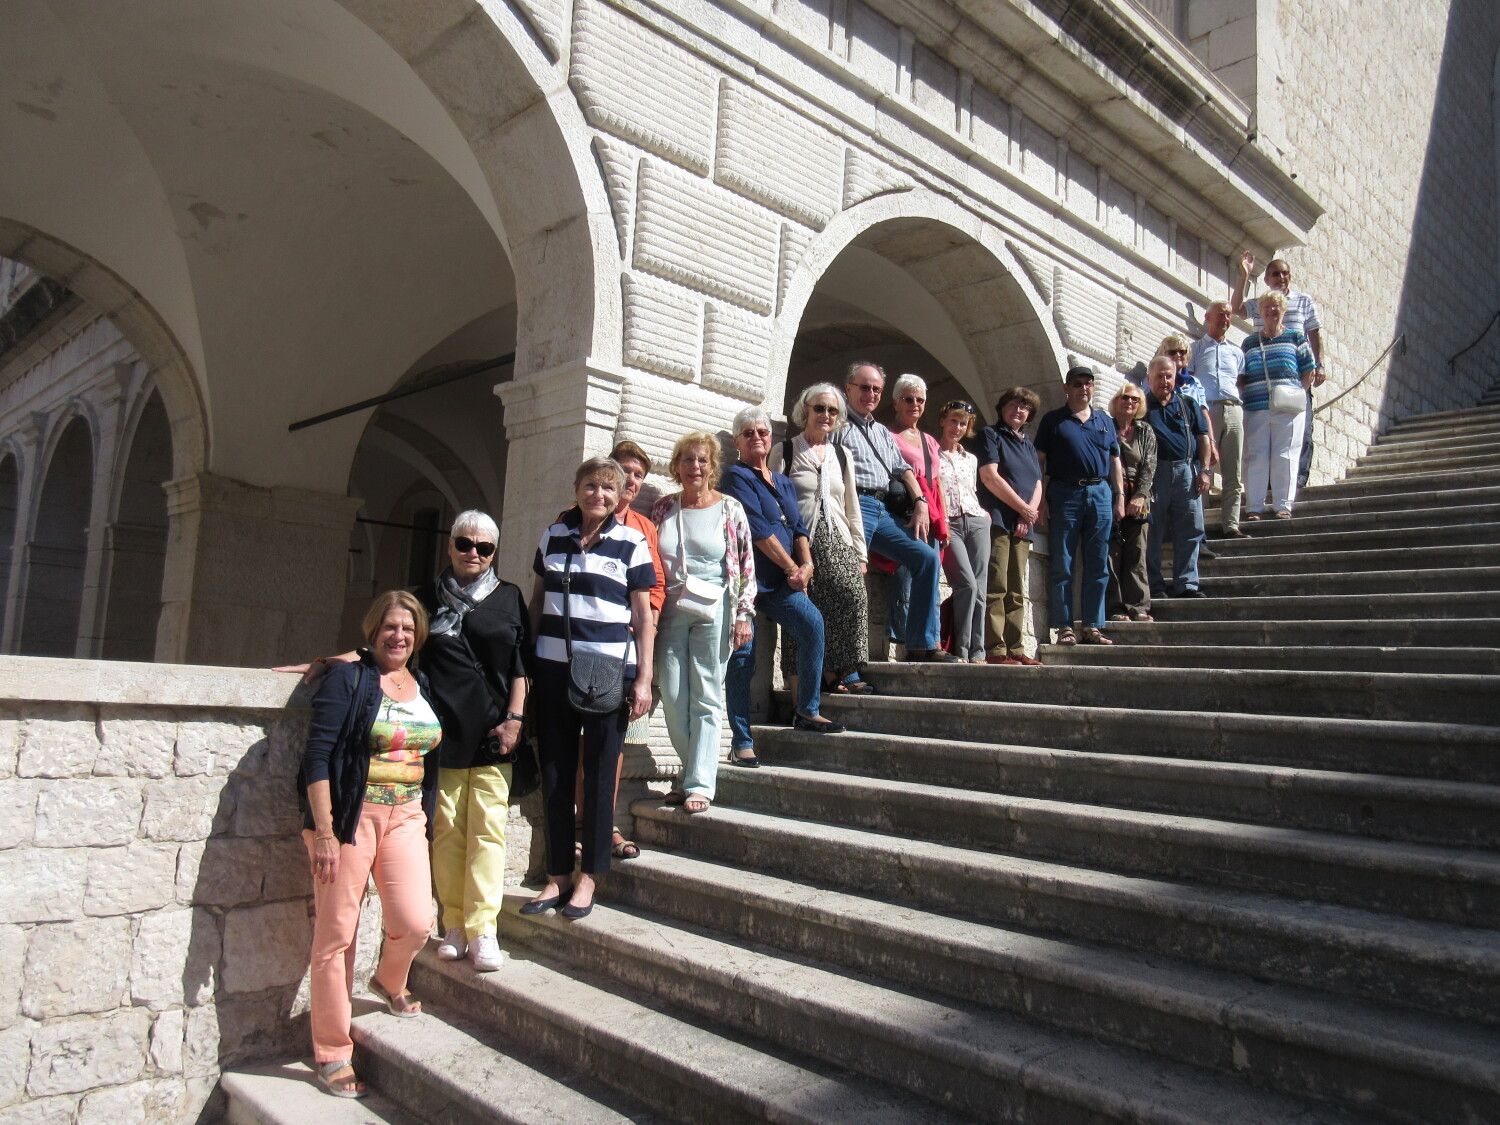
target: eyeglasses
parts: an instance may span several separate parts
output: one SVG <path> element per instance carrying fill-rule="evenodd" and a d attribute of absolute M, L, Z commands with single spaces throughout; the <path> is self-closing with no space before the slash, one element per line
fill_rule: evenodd
<path fill-rule="evenodd" d="M 1281 269 L 1277 270 L 1267 270 L 1267 276 L 1272 277 L 1290 277 L 1292 272 L 1288 269 Z"/>
<path fill-rule="evenodd" d="M 883 388 L 883 384 L 864 384 L 854 383 L 849 385 L 852 389 L 863 392 L 879 394 Z"/>
<path fill-rule="evenodd" d="M 904 395 L 900 398 L 902 402 L 911 405 L 920 405 L 925 404 L 926 400 L 925 396 L 908 395 Z"/>
<path fill-rule="evenodd" d="M 963 400 L 951 400 L 944 405 L 943 410 L 944 414 L 950 411 L 961 411 L 967 414 L 972 415 L 976 414 L 976 408 L 971 404 Z"/>
<path fill-rule="evenodd" d="M 1138 403 L 1144 401 L 1141 395 L 1135 395 L 1121 394 L 1116 396 L 1117 397 L 1117 401 Z"/>
<path fill-rule="evenodd" d="M 455 549 L 462 555 L 474 550 L 481 559 L 489 559 L 494 553 L 497 546 L 493 543 L 475 540 L 465 536 L 456 536 L 452 539 Z"/>
<path fill-rule="evenodd" d="M 771 430 L 767 428 L 746 428 L 740 432 L 739 437 L 745 440 L 750 440 L 754 438 L 769 439 L 771 436 Z"/>
<path fill-rule="evenodd" d="M 826 415 L 834 417 L 838 417 L 840 413 L 840 408 L 834 405 L 822 404 L 812 404 L 809 409 L 814 413 L 821 415 Z"/>

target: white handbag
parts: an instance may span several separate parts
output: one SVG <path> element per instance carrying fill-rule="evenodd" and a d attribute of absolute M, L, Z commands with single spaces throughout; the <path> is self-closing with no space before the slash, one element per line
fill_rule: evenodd
<path fill-rule="evenodd" d="M 1264 337 L 1256 341 L 1262 358 L 1262 376 L 1268 387 L 1269 408 L 1272 413 L 1287 415 L 1299 415 L 1305 412 L 1307 404 L 1307 392 L 1300 386 L 1270 383 L 1264 347 Z"/>
<path fill-rule="evenodd" d="M 679 573 L 683 575 L 682 582 L 670 591 L 674 611 L 693 621 L 713 621 L 720 615 L 725 586 L 687 574 L 685 539 L 681 502 L 679 498 L 676 516 L 678 540 Z"/>

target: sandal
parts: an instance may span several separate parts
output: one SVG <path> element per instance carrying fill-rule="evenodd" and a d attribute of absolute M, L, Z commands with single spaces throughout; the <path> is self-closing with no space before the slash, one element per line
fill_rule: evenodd
<path fill-rule="evenodd" d="M 612 830 L 611 854 L 613 858 L 622 860 L 638 858 L 640 854 L 640 849 L 636 843 L 625 838 L 616 825 Z"/>
<path fill-rule="evenodd" d="M 415 999 L 409 990 L 404 988 L 398 993 L 393 994 L 384 988 L 373 976 L 368 987 L 371 992 L 386 1003 L 389 1013 L 399 1018 L 414 1018 L 422 1014 L 421 1002 Z"/>
<path fill-rule="evenodd" d="M 358 1078 L 349 1060 L 317 1064 L 315 1074 L 318 1082 L 329 1095 L 340 1098 L 357 1099 L 365 1097 L 368 1093 L 368 1086 Z"/>
<path fill-rule="evenodd" d="M 1149 612 L 1141 611 L 1133 611 L 1130 616 L 1130 620 L 1136 622 L 1154 622 L 1154 618 Z"/>
<path fill-rule="evenodd" d="M 707 811 L 711 804 L 710 800 L 701 794 L 694 793 L 688 796 L 683 804 L 683 808 L 686 813 L 695 814 Z"/>
<path fill-rule="evenodd" d="M 1127 622 L 1131 620 L 1131 615 L 1124 613 L 1110 615 L 1109 620 L 1115 622 Z"/>
<path fill-rule="evenodd" d="M 686 795 L 682 790 L 674 789 L 668 792 L 663 799 L 663 803 L 668 806 L 679 806 L 683 804 L 686 799 Z"/>
<path fill-rule="evenodd" d="M 850 681 L 844 681 L 844 686 L 849 693 L 857 695 L 871 695 L 878 694 L 878 690 L 873 684 L 860 678 Z"/>
<path fill-rule="evenodd" d="M 821 690 L 822 694 L 851 694 L 851 688 L 842 681 L 837 681 L 830 683 L 825 680 L 822 685 Z"/>
<path fill-rule="evenodd" d="M 1054 643 L 1060 646 L 1072 646 L 1077 644 L 1078 640 L 1072 628 L 1065 627 L 1058 630 L 1057 636 Z"/>
<path fill-rule="evenodd" d="M 1082 643 L 1093 645 L 1111 645 L 1115 642 L 1106 636 L 1099 628 L 1087 627 L 1082 630 L 1081 635 Z"/>
<path fill-rule="evenodd" d="M 1261 512 L 1248 512 L 1243 517 L 1244 521 L 1251 522 L 1256 522 L 1261 521 L 1265 518 Z"/>
<path fill-rule="evenodd" d="M 1279 520 L 1288 520 L 1292 518 L 1292 512 L 1289 510 L 1278 510 L 1275 514 L 1275 518 Z"/>

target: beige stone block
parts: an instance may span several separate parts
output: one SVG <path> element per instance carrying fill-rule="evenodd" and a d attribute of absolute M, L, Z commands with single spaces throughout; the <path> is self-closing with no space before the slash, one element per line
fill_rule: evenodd
<path fill-rule="evenodd" d="M 300 833 L 295 837 L 260 841 L 259 868 L 263 873 L 261 898 L 268 901 L 290 898 L 308 899 L 312 891 L 312 878 L 307 850 Z"/>
<path fill-rule="evenodd" d="M 89 776 L 92 772 L 100 747 L 95 719 L 87 708 L 61 708 L 69 714 L 63 718 L 35 718 L 27 720 L 23 725 L 16 772 L 19 776 L 55 778 Z"/>
<path fill-rule="evenodd" d="M 100 1017 L 86 1017 L 38 1024 L 32 1035 L 31 1065 L 28 1073 L 27 1090 L 32 1097 L 77 1092 L 134 1081 L 140 1074 L 145 1063 L 150 1017 L 144 1010 L 127 1010 Z"/>
<path fill-rule="evenodd" d="M 208 841 L 204 844 L 184 843 L 179 852 L 175 884 L 176 897 L 179 902 L 210 906 L 233 906 L 261 899 L 262 872 L 256 858 L 264 845 L 262 841 L 223 838 Z"/>
<path fill-rule="evenodd" d="M 71 1125 L 79 1100 L 77 1096 L 57 1096 L 26 1102 L 0 1111 L 0 1125 Z"/>
<path fill-rule="evenodd" d="M 151 1030 L 149 1057 L 152 1065 L 160 1072 L 168 1074 L 180 1074 L 183 1069 L 183 1054 L 186 1014 L 185 1009 L 176 1008 L 163 1011 L 156 1019 Z"/>
<path fill-rule="evenodd" d="M 86 913 L 96 916 L 130 913 L 156 909 L 174 901 L 177 864 L 177 846 L 170 844 L 136 844 L 128 847 L 100 850 L 88 855 L 87 882 L 83 904 Z"/>
<path fill-rule="evenodd" d="M 36 800 L 34 842 L 38 847 L 113 846 L 126 844 L 135 839 L 139 829 L 141 810 L 141 783 L 133 780 L 57 780 L 41 787 Z"/>
<path fill-rule="evenodd" d="M 234 1066 L 245 1060 L 270 1058 L 285 1054 L 305 1055 L 307 1051 L 307 1021 L 289 1019 L 281 996 L 224 999 L 188 1010 L 186 1017 L 184 1072 L 187 1078 L 214 1075 L 219 1069 Z"/>
<path fill-rule="evenodd" d="M 25 1023 L 0 1032 L 0 1107 L 10 1106 L 23 1096 L 30 1059 L 30 1041 L 34 1024 Z"/>
<path fill-rule="evenodd" d="M 140 823 L 140 834 L 149 840 L 170 841 L 191 841 L 204 840 L 214 833 L 224 831 L 233 820 L 229 785 L 217 775 L 181 778 L 170 778 L 147 783 L 144 790 L 144 808 Z"/>
<path fill-rule="evenodd" d="M 0 807 L 11 808 L 14 814 L 0 819 L 0 849 L 9 849 L 30 842 L 35 824 L 35 808 L 39 782 L 11 777 L 0 781 Z"/>
<path fill-rule="evenodd" d="M 130 967 L 130 995 L 133 1002 L 157 1010 L 178 1005 L 196 1006 L 212 999 L 221 946 L 219 923 L 209 911 L 200 909 L 168 909 L 147 914 L 141 918 L 132 949 Z"/>
<path fill-rule="evenodd" d="M 5 887 L 5 894 L 0 895 L 0 922 L 37 922 L 67 920 L 81 915 L 90 849 L 40 851 L 29 847 L 0 852 L 0 887 Z"/>
<path fill-rule="evenodd" d="M 294 785 L 282 776 L 246 779 L 235 779 L 232 794 L 234 835 L 242 837 L 288 836 L 301 830 L 302 820 Z"/>
<path fill-rule="evenodd" d="M 22 725 L 19 719 L 12 717 L 2 717 L 0 721 L 0 779 L 14 776 L 17 766 L 20 747 Z"/>
<path fill-rule="evenodd" d="M 189 1077 L 214 1074 L 219 1070 L 220 1022 L 217 1004 L 206 1004 L 184 1011 L 184 1033 L 181 1051 L 182 1072 Z"/>
<path fill-rule="evenodd" d="M 74 1125 L 156 1125 L 180 1120 L 186 1092 L 183 1082 L 177 1079 L 154 1079 L 98 1090 L 85 1094 L 78 1108 Z"/>
<path fill-rule="evenodd" d="M 28 930 L 18 925 L 6 925 L 0 928 L 0 1028 L 9 1028 L 15 1023 L 19 1015 L 21 985 L 29 934 Z"/>
<path fill-rule="evenodd" d="M 172 772 L 177 725 L 174 721 L 142 719 L 107 718 L 103 724 L 104 736 L 94 766 L 95 776 L 117 776 L 161 778 Z"/>
<path fill-rule="evenodd" d="M 296 900 L 231 910 L 225 915 L 223 951 L 223 986 L 226 993 L 252 993 L 280 986 L 295 985 L 307 969 L 312 928 L 308 902 Z"/>
<path fill-rule="evenodd" d="M 265 728 L 258 725 L 243 725 L 220 722 L 204 722 L 190 721 L 179 724 L 174 760 L 174 772 L 179 776 L 210 775 L 218 776 L 230 773 L 243 762 L 250 759 L 247 764 L 255 765 L 255 751 L 269 749 L 261 745 L 266 738 Z"/>
<path fill-rule="evenodd" d="M 30 933 L 26 956 L 21 1001 L 23 1013 L 35 1020 L 118 1009 L 125 997 L 131 962 L 131 924 L 129 918 L 106 918 L 36 926 Z"/>

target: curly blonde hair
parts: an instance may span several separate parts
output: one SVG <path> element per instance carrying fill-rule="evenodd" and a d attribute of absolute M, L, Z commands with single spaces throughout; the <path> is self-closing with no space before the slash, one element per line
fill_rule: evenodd
<path fill-rule="evenodd" d="M 709 463 L 706 486 L 713 489 L 720 479 L 721 465 L 721 452 L 718 440 L 713 434 L 701 431 L 694 431 L 682 435 L 675 443 L 668 463 L 668 473 L 679 486 L 682 482 L 678 465 L 680 457 L 690 449 L 700 446 L 708 450 Z"/>

